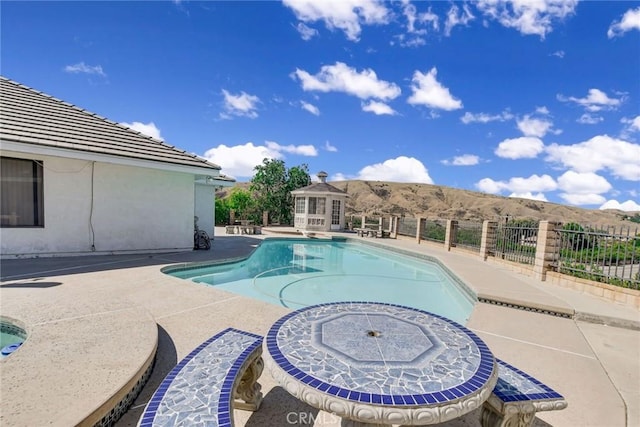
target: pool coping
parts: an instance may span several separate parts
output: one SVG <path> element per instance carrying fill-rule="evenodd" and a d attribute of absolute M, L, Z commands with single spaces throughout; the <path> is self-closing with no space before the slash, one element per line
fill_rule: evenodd
<path fill-rule="evenodd" d="M 165 267 L 188 264 L 187 260 L 202 262 L 198 257 L 207 254 L 194 252 L 181 254 L 174 257 L 168 255 L 165 260 L 162 255 L 149 256 L 148 259 L 159 259 L 151 266 L 129 267 L 122 270 L 118 269 L 86 273 L 70 274 L 63 276 L 41 274 L 31 279 L 15 279 L 3 281 L 3 285 L 10 283 L 21 282 L 41 281 L 48 277 L 56 277 L 61 284 L 60 291 L 64 291 L 69 286 L 83 295 L 96 287 L 122 290 L 126 289 L 133 305 L 141 309 L 160 325 L 167 328 L 179 321 L 172 313 L 182 313 L 185 309 L 168 309 L 161 305 L 170 305 L 174 301 L 169 301 L 161 294 L 157 291 L 172 291 L 173 295 L 186 297 L 191 293 L 195 293 L 193 304 L 203 304 L 202 301 L 194 301 L 203 296 L 212 298 L 224 305 L 217 305 L 218 311 L 233 310 L 239 310 L 249 316 L 240 318 L 226 317 L 213 319 L 211 325 L 216 325 L 220 322 L 227 323 L 258 333 L 264 334 L 265 325 L 270 324 L 272 318 L 280 316 L 284 309 L 267 308 L 265 303 L 256 304 L 248 298 L 230 296 L 222 290 L 212 290 L 202 291 L 205 287 L 165 275 L 161 270 Z M 11 307 L 17 303 L 27 303 L 16 298 L 19 293 L 30 291 L 0 287 L 3 299 L 3 316 L 7 307 L 11 308 L 10 317 L 15 318 L 21 307 Z M 187 353 L 193 347 L 193 343 L 202 341 L 199 337 L 190 332 L 182 336 L 171 334 L 171 338 L 174 342 L 179 356 Z M 65 322 L 50 319 L 44 322 L 24 322 L 30 333 L 45 325 L 57 324 L 63 327 Z M 477 282 L 462 278 L 460 279 L 469 283 L 480 296 L 487 295 L 491 297 L 491 293 L 477 287 Z M 100 301 L 94 301 L 95 307 L 90 315 L 92 319 L 106 311 L 100 305 Z M 409 246 L 408 250 L 425 251 L 425 245 L 411 246 L 414 242 L 396 242 L 391 243 Z M 188 324 L 186 331 L 206 329 L 210 332 L 206 322 L 201 325 Z M 54 295 L 59 292 L 55 287 L 50 290 L 40 289 L 33 291 L 33 295 L 48 293 Z M 446 267 L 455 271 L 455 263 L 447 259 L 443 260 L 438 258 Z M 76 257 L 75 262 L 91 262 L 96 258 L 88 257 L 82 259 Z M 34 301 L 29 301 L 34 311 L 42 308 Z M 224 258 L 228 262 L 245 258 L 246 256 Z M 541 307 L 545 306 L 544 302 L 534 300 L 534 305 Z M 563 305 L 551 303 L 546 304 L 551 307 L 563 307 Z M 12 411 L 10 406 L 4 407 L 5 402 L 3 400 L 3 410 Z M 36 355 L 41 358 L 46 357 L 47 353 L 43 352 Z M 86 290 L 79 286 L 79 282 L 88 285 Z M 146 359 L 135 362 L 142 367 Z M 6 364 L 0 364 L 0 369 L 7 368 Z M 31 425 L 43 423 L 41 418 L 39 422 L 32 422 Z M 90 367 L 99 360 L 91 360 Z M 118 310 L 113 310 L 113 316 L 118 314 Z M 256 242 L 255 238 L 249 240 L 252 244 Z M 519 365 L 517 361 L 510 358 L 509 360 Z M 500 272 L 506 279 L 510 276 Z M 136 276 L 125 278 L 124 274 Z M 241 239 L 240 235 L 230 239 Z M 30 260 L 19 260 L 26 264 Z M 124 359 L 129 356 L 125 354 L 121 355 Z M 57 425 L 65 425 L 58 420 Z M 60 331 L 68 333 L 73 331 L 65 330 Z M 491 307 L 490 303 L 481 305 Z M 6 425 L 16 424 L 8 421 Z M 237 301 L 232 304 L 225 301 Z M 3 383 L 5 383 L 5 375 L 3 374 Z M 268 310 L 262 313 L 263 307 Z M 98 382 L 99 377 L 92 380 Z M 31 371 L 29 377 L 35 374 Z M 567 303 L 564 308 L 571 306 Z M 21 305 L 22 309 L 28 305 Z M 72 377 L 68 381 L 75 381 Z M 144 294 L 137 295 L 138 291 Z M 244 251 L 247 253 L 254 249 Z M 441 256 L 440 252 L 435 256 Z M 145 257 L 138 255 L 140 259 Z M 503 299 L 509 299 L 502 295 Z M 515 303 L 519 300 L 514 298 Z M 598 316 L 594 311 L 593 315 Z M 467 257 L 467 262 L 471 258 Z M 157 332 L 155 337 L 157 341 Z"/>

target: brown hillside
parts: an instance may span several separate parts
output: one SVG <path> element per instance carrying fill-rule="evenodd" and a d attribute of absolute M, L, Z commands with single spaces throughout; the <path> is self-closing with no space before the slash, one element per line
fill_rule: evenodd
<path fill-rule="evenodd" d="M 331 182 L 333 186 L 347 192 L 346 215 L 393 215 L 434 219 L 478 220 L 503 218 L 507 215 L 512 218 L 523 218 L 567 222 L 575 222 L 586 225 L 630 226 L 634 228 L 638 225 L 623 218 L 630 213 L 617 210 L 608 210 L 586 209 L 547 202 L 499 196 L 436 185 L 374 181 L 351 180 Z M 248 183 L 238 183 L 237 185 L 247 189 Z M 223 197 L 227 194 L 220 192 L 217 197 Z"/>

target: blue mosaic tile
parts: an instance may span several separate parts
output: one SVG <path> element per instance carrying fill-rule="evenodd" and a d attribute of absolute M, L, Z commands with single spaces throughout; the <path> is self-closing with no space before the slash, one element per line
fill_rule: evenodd
<path fill-rule="evenodd" d="M 416 309 L 383 303 L 352 302 L 348 303 L 327 303 L 301 309 L 288 314 L 275 323 L 267 335 L 266 345 L 275 362 L 290 375 L 319 390 L 354 401 L 380 404 L 409 405 L 453 401 L 475 392 L 486 384 L 494 371 L 494 358 L 487 346 L 473 332 L 450 320 Z M 347 397 L 340 394 L 340 389 L 350 391 Z"/>
<path fill-rule="evenodd" d="M 246 357 L 262 344 L 262 337 L 232 328 L 228 328 L 212 337 L 199 346 L 188 355 L 167 375 L 150 400 L 141 418 L 140 425 L 160 427 L 179 425 L 199 426 L 231 425 L 231 408 L 232 390 L 234 379 Z"/>
<path fill-rule="evenodd" d="M 563 396 L 533 377 L 505 362 L 497 358 L 499 378 L 493 393 L 504 402 L 532 400 L 557 399 L 563 399 Z"/>

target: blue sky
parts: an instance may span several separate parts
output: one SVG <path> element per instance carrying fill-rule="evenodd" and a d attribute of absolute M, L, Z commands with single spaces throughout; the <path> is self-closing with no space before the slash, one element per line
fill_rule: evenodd
<path fill-rule="evenodd" d="M 239 181 L 248 181 L 264 157 L 283 159 L 288 167 L 307 163 L 313 177 L 320 169 L 329 173 L 329 180 L 356 179 L 428 183 L 515 197 L 524 197 L 590 208 L 640 209 L 640 2 L 551 0 L 378 2 L 373 0 L 288 0 L 252 2 L 191 1 L 105 2 L 1 2 L 2 75 L 211 160 Z"/>

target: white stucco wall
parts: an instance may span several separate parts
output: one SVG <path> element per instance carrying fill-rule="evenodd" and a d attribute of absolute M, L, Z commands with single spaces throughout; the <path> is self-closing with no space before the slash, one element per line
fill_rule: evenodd
<path fill-rule="evenodd" d="M 214 236 L 215 196 L 215 187 L 211 185 L 196 183 L 195 188 L 195 215 L 198 216 L 198 225 L 199 229 L 206 231 L 210 238 Z"/>
<path fill-rule="evenodd" d="M 41 228 L 2 228 L 0 243 L 2 257 L 31 254 L 56 255 L 92 252 L 92 241 L 97 253 L 169 250 L 190 250 L 193 246 L 194 176 L 187 173 L 173 172 L 96 162 L 94 166 L 93 210 L 91 206 L 92 162 L 49 156 L 39 156 L 3 151 L 2 156 L 41 160 L 44 165 L 44 206 L 45 226 Z M 93 225 L 93 239 L 90 222 Z"/>

